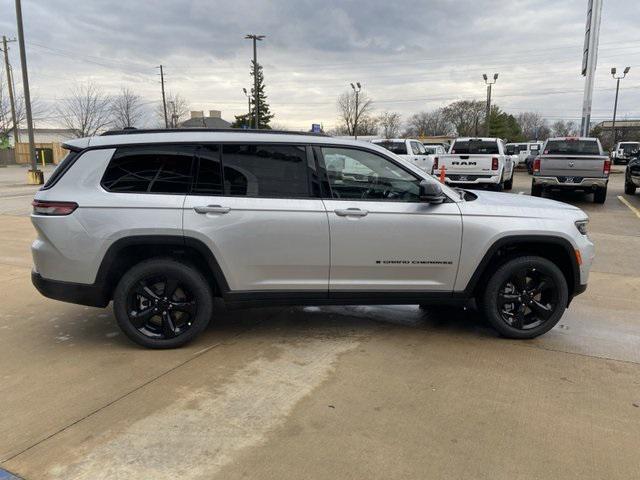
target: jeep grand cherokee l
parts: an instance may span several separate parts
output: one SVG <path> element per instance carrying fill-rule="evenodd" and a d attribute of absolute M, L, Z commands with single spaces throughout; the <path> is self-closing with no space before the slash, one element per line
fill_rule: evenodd
<path fill-rule="evenodd" d="M 498 193 L 457 191 L 441 184 L 428 174 L 377 145 L 316 135 L 269 132 L 185 130 L 179 131 L 129 131 L 67 142 L 68 155 L 42 189 L 36 194 L 31 218 L 38 235 L 32 246 L 34 262 L 33 283 L 48 298 L 105 308 L 112 301 L 117 322 L 128 338 L 151 349 L 177 347 L 196 337 L 212 319 L 212 298 L 221 297 L 228 308 L 267 305 L 388 304 L 475 303 L 502 336 L 527 339 L 545 333 L 557 323 L 574 296 L 585 291 L 595 248 L 586 235 L 587 215 L 573 206 L 549 200 Z"/>

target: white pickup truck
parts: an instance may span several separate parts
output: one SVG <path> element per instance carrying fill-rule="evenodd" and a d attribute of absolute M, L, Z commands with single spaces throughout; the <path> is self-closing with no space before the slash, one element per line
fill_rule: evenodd
<path fill-rule="evenodd" d="M 466 137 L 455 139 L 451 146 L 448 154 L 438 156 L 434 161 L 433 174 L 437 176 L 444 165 L 445 171 L 445 183 L 453 185 L 478 186 L 483 185 L 488 186 L 498 191 L 511 189 L 513 182 L 514 166 L 512 157 L 506 154 L 504 145 L 501 139 L 495 138 L 475 138 Z"/>
<path fill-rule="evenodd" d="M 384 148 L 413 164 L 427 173 L 431 173 L 434 160 L 434 156 L 430 154 L 425 147 L 420 141 L 413 139 L 373 139 L 371 142 Z"/>

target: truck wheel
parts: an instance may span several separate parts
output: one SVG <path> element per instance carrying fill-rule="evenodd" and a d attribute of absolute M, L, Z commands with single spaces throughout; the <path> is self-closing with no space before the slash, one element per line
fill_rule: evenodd
<path fill-rule="evenodd" d="M 631 182 L 625 181 L 625 189 L 624 187 L 625 194 L 632 195 L 634 195 L 636 192 L 636 185 Z"/>
<path fill-rule="evenodd" d="M 205 329 L 211 319 L 213 306 L 212 293 L 207 281 L 195 267 L 166 258 L 156 258 L 141 262 L 134 266 L 123 275 L 115 290 L 114 297 L 114 311 L 118 324 L 127 337 L 142 346 L 157 349 L 176 348 L 189 342 Z"/>
<path fill-rule="evenodd" d="M 532 180 L 531 192 L 531 196 L 538 197 L 542 197 L 543 192 L 543 188 L 541 185 L 535 184 Z"/>
<path fill-rule="evenodd" d="M 513 186 L 513 174 L 512 176 L 509 180 L 504 182 L 504 190 L 508 190 L 506 191 L 512 190 Z"/>
<path fill-rule="evenodd" d="M 513 259 L 501 266 L 490 278 L 483 294 L 481 303 L 485 317 L 494 328 L 505 337 L 519 339 L 530 339 L 545 333 L 555 326 L 562 316 L 568 304 L 568 288 L 566 280 L 559 268 L 552 262 L 544 258 L 536 256 L 526 256 Z"/>
<path fill-rule="evenodd" d="M 605 188 L 598 188 L 594 193 L 594 202 L 600 204 L 604 204 L 606 200 L 607 188 L 608 187 L 603 187 Z"/>

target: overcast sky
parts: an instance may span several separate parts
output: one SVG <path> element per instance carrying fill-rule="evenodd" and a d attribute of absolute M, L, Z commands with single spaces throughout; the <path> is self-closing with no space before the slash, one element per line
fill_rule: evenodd
<path fill-rule="evenodd" d="M 247 110 L 242 88 L 250 86 L 249 66 L 251 42 L 242 38 L 249 32 L 268 36 L 259 46 L 259 62 L 264 65 L 267 93 L 276 124 L 294 129 L 308 129 L 313 121 L 331 128 L 336 122 L 336 97 L 358 80 L 374 102 L 376 111 L 397 111 L 405 118 L 417 111 L 436 108 L 458 99 L 484 99 L 486 93 L 481 73 L 501 73 L 492 95 L 495 102 L 508 112 L 536 111 L 550 119 L 580 119 L 584 79 L 580 76 L 581 57 L 587 0 L 405 0 L 340 1 L 336 0 L 220 1 L 209 0 L 175 1 L 22 0 L 32 95 L 48 105 L 65 96 L 77 82 L 91 81 L 111 94 L 126 86 L 142 95 L 151 110 L 161 97 L 157 64 L 165 65 L 167 89 L 185 96 L 193 110 L 221 109 L 225 120 Z M 616 84 L 609 74 L 610 66 L 633 67 L 622 84 L 618 118 L 640 117 L 640 2 L 636 0 L 604 0 L 598 63 L 592 118 L 598 120 L 610 118 Z M 14 0 L 0 0 L 0 35 L 16 36 Z M 11 60 L 19 83 L 19 57 L 16 43 L 11 45 Z"/>

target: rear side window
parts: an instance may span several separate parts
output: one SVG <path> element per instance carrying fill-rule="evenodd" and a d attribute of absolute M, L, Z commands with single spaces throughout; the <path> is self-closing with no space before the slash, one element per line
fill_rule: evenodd
<path fill-rule="evenodd" d="M 545 147 L 544 154 L 555 155 L 553 154 L 568 155 L 600 155 L 600 150 L 597 142 L 589 140 L 577 140 L 568 139 L 564 140 L 549 140 Z"/>
<path fill-rule="evenodd" d="M 223 148 L 222 160 L 223 170 L 224 194 L 231 196 L 289 198 L 310 197 L 306 150 L 305 146 L 288 145 L 240 144 L 225 144 Z"/>
<path fill-rule="evenodd" d="M 49 178 L 46 182 L 41 189 L 46 190 L 50 188 L 66 173 L 76 160 L 79 156 L 79 152 L 69 151 L 65 157 L 57 166 L 54 170 Z"/>
<path fill-rule="evenodd" d="M 191 170 L 196 147 L 189 145 L 163 145 L 159 144 L 147 146 L 125 146 L 117 149 L 104 175 L 101 183 L 104 188 L 111 192 L 184 194 L 189 192 L 191 181 Z"/>
<path fill-rule="evenodd" d="M 497 141 L 485 141 L 472 139 L 461 141 L 456 140 L 452 147 L 451 152 L 453 154 L 499 154 L 499 149 Z"/>

